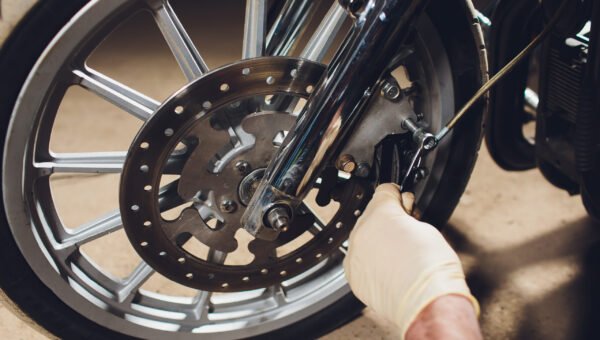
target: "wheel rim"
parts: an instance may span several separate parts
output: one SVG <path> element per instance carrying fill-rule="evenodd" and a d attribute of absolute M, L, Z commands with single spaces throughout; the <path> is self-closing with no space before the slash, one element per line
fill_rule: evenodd
<path fill-rule="evenodd" d="M 126 110 L 135 117 L 146 119 L 161 103 L 137 93 L 84 66 L 83 62 L 99 42 L 120 20 L 142 9 L 152 9 L 165 35 L 180 32 L 169 40 L 185 75 L 191 79 L 206 71 L 198 54 L 183 48 L 188 43 L 171 8 L 159 1 L 139 2 L 102 1 L 89 3 L 59 34 L 36 65 L 23 89 L 9 129 L 3 169 L 5 181 L 4 201 L 12 232 L 22 252 L 37 275 L 66 304 L 91 320 L 115 331 L 144 338 L 169 338 L 177 331 L 181 338 L 193 337 L 196 332 L 224 339 L 261 334 L 293 324 L 329 306 L 350 292 L 343 276 L 341 265 L 342 254 L 332 257 L 309 271 L 320 273 L 317 277 L 286 291 L 271 288 L 211 297 L 208 292 L 200 292 L 192 298 L 162 295 L 151 292 L 133 292 L 153 270 L 142 261 L 125 280 L 114 280 L 79 252 L 79 247 L 121 227 L 117 212 L 99 218 L 73 233 L 65 232 L 56 213 L 49 181 L 51 173 L 68 172 L 119 172 L 124 160 L 124 153 L 85 155 L 63 155 L 50 153 L 49 139 L 58 106 L 68 86 L 76 83 Z M 432 130 L 436 130 L 453 111 L 452 87 L 441 88 L 441 82 L 451 83 L 448 63 L 443 53 L 435 53 L 443 50 L 429 23 L 424 23 L 421 40 L 416 50 L 422 61 L 407 61 L 407 69 L 422 77 L 428 77 L 426 87 L 431 100 L 423 105 L 437 114 L 429 118 Z M 425 181 L 420 187 L 421 205 L 426 206 L 435 191 L 436 181 Z M 427 161 L 437 173 L 442 172 L 445 161 L 443 147 Z M 24 163 L 8 161 L 12 159 L 24 159 Z M 425 50 L 423 40 L 430 46 Z M 107 295 L 106 287 L 113 289 Z M 289 288 L 298 282 L 290 282 Z"/>

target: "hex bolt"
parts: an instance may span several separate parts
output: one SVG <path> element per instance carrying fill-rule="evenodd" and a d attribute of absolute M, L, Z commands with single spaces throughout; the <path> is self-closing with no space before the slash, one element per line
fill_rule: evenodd
<path fill-rule="evenodd" d="M 237 210 L 237 206 L 236 202 L 227 198 L 222 198 L 220 202 L 219 207 L 222 212 L 230 214 L 236 211 Z"/>
<path fill-rule="evenodd" d="M 425 150 L 431 150 L 438 146 L 438 141 L 435 135 L 425 132 L 416 122 L 409 118 L 402 121 L 402 127 L 407 130 L 413 134 L 413 138 L 416 143 L 420 145 L 422 144 Z"/>
<path fill-rule="evenodd" d="M 382 90 L 383 93 L 385 98 L 389 100 L 396 100 L 401 96 L 402 92 L 399 86 L 399 85 L 394 82 L 390 81 L 388 81 L 383 85 Z"/>
<path fill-rule="evenodd" d="M 242 175 L 246 175 L 250 173 L 252 169 L 251 168 L 250 164 L 246 161 L 238 161 L 235 165 L 236 170 Z"/>
<path fill-rule="evenodd" d="M 338 169 L 347 173 L 353 173 L 357 166 L 356 161 L 355 161 L 353 156 L 348 154 L 344 154 L 338 158 L 337 163 L 336 161 L 336 166 Z"/>
<path fill-rule="evenodd" d="M 425 179 L 429 174 L 429 172 L 427 168 L 421 167 L 416 170 L 416 180 L 420 181 L 421 180 Z"/>
<path fill-rule="evenodd" d="M 339 0 L 340 5 L 344 8 L 354 17 L 355 17 L 358 13 L 364 6 L 366 2 L 365 0 Z"/>

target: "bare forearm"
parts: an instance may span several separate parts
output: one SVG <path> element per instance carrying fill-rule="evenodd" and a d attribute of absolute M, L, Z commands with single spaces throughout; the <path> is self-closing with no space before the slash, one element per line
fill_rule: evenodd
<path fill-rule="evenodd" d="M 448 295 L 437 299 L 422 311 L 411 325 L 406 334 L 406 340 L 435 340 L 439 339 L 450 340 L 481 340 L 482 337 L 475 311 L 471 302 L 464 297 L 456 295 Z"/>

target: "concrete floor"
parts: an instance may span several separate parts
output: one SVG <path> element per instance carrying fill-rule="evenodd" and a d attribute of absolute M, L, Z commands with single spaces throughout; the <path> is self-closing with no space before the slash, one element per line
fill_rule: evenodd
<path fill-rule="evenodd" d="M 600 282 L 596 266 L 600 259 L 600 225 L 594 224 L 587 216 L 578 197 L 571 197 L 547 183 L 538 172 L 508 173 L 498 169 L 483 148 L 470 184 L 455 213 L 445 230 L 446 236 L 460 253 L 469 277 L 469 282 L 482 307 L 481 323 L 486 339 L 585 339 L 600 338 L 594 328 L 599 314 L 593 308 L 600 298 L 594 289 Z M 185 82 L 180 73 L 155 29 L 141 24 L 145 19 L 139 19 L 132 27 L 124 28 L 124 32 L 108 42 L 90 61 L 91 66 L 157 99 L 165 98 Z M 57 132 L 52 141 L 52 146 L 56 151 L 124 150 L 141 123 L 82 90 L 74 88 L 67 96 L 56 121 Z M 66 224 L 75 226 L 116 207 L 118 176 L 62 176 L 53 181 L 53 189 L 58 201 L 57 206 Z M 122 233 L 115 233 L 95 246 L 86 248 L 86 252 L 117 276 L 128 274 L 139 259 Z M 241 30 L 240 25 L 220 25 L 217 38 L 191 34 L 199 47 L 210 46 L 219 51 L 203 53 L 210 67 L 214 67 L 239 58 Z M 323 338 L 325 339 L 396 339 L 398 335 L 395 328 L 367 309 L 362 317 Z M 46 339 L 0 305 L 0 333 L 4 339 Z M 202 25 L 218 25 L 215 19 L 226 13 L 233 22 L 241 22 L 243 15 L 241 9 L 219 8 L 222 13 L 200 14 Z M 150 288 L 158 291 L 174 288 L 158 278 L 148 283 Z M 107 245 L 118 251 L 110 251 L 114 256 L 105 256 Z M 182 20 L 189 23 L 191 19 L 182 10 Z M 176 287 L 179 293 L 186 294 L 186 288 Z"/>
<path fill-rule="evenodd" d="M 0 47 L 4 41 L 14 27 L 16 23 L 18 23 L 22 17 L 31 7 L 38 0 L 0 0 Z"/>

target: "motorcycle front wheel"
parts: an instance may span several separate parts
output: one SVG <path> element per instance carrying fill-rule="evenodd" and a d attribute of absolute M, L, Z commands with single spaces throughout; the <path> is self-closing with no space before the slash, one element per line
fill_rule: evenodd
<path fill-rule="evenodd" d="M 118 191 L 119 176 L 129 144 L 121 145 L 119 141 L 131 143 L 142 123 L 136 120 L 151 114 L 162 103 L 151 96 L 163 97 L 170 85 L 194 78 L 194 68 L 189 61 L 199 61 L 185 25 L 196 22 L 203 35 L 240 36 L 213 46 L 198 46 L 210 69 L 236 60 L 219 60 L 211 49 L 242 55 L 241 30 L 233 28 L 231 22 L 257 19 L 243 16 L 245 2 L 224 5 L 217 1 L 172 1 L 138 0 L 124 1 L 42 0 L 27 14 L 0 52 L 1 92 L 0 104 L 1 176 L 3 203 L 0 207 L 0 287 L 4 297 L 28 319 L 60 338 L 232 339 L 245 338 L 315 338 L 357 317 L 364 306 L 353 296 L 345 280 L 341 263 L 345 249 L 341 248 L 299 276 L 261 289 L 228 293 L 212 293 L 177 285 L 149 266 L 133 252 L 122 229 L 121 220 L 116 197 L 100 193 L 97 188 Z M 415 108 L 421 108 L 430 130 L 437 131 L 485 80 L 485 63 L 479 60 L 484 50 L 478 25 L 468 1 L 457 7 L 441 0 L 432 2 L 411 43 L 414 52 L 399 68 L 407 95 L 411 95 Z M 470 176 L 480 144 L 483 105 L 478 105 L 472 113 L 426 162 L 430 175 L 418 186 L 419 206 L 426 221 L 442 226 L 455 208 Z M 159 27 L 153 31 L 165 41 L 184 77 L 163 67 L 152 69 L 153 51 L 137 51 L 140 64 L 125 62 L 134 49 L 118 36 L 112 50 L 123 50 L 122 55 L 103 55 L 101 49 L 116 33 L 143 14 Z M 117 81 L 125 72 L 130 77 L 127 82 L 142 87 L 137 92 Z M 156 92 L 143 94 L 146 82 L 156 82 Z M 150 31 L 133 30 L 128 39 L 149 35 Z M 276 15 L 284 7 L 273 5 L 268 10 Z M 214 18 L 225 14 L 223 21 Z"/>

